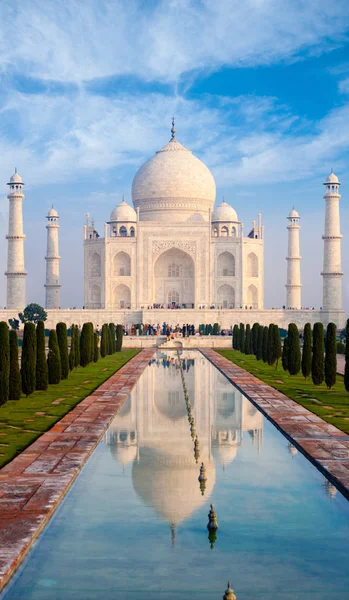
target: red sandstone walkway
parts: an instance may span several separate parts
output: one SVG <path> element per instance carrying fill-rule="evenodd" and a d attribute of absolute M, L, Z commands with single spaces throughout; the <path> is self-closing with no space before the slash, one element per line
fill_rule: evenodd
<path fill-rule="evenodd" d="M 200 350 L 238 389 L 260 409 L 262 413 L 280 429 L 302 452 L 310 461 L 336 485 L 349 500 L 349 436 L 325 421 L 283 394 L 273 388 L 211 349 Z"/>
<path fill-rule="evenodd" d="M 104 432 L 143 372 L 154 353 L 155 349 L 147 349 L 140 352 L 109 379 L 23 452 L 0 471 L 0 590 L 4 586 L 63 497 L 102 436 Z"/>

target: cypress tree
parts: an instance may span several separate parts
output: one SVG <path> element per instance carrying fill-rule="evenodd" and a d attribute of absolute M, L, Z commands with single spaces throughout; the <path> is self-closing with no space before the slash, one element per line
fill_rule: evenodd
<path fill-rule="evenodd" d="M 102 327 L 101 337 L 100 352 L 102 358 L 106 356 L 108 353 L 108 344 L 109 338 L 108 327 L 105 323 Z"/>
<path fill-rule="evenodd" d="M 349 320 L 348 318 L 346 325 L 346 336 L 345 357 L 345 363 L 344 380 L 345 388 L 348 393 L 349 391 Z"/>
<path fill-rule="evenodd" d="M 266 325 L 263 329 L 262 354 L 262 358 L 264 362 L 268 362 L 268 354 L 269 334 L 269 329 Z"/>
<path fill-rule="evenodd" d="M 50 384 L 58 384 L 61 379 L 61 365 L 60 352 L 58 342 L 57 333 L 55 329 L 50 330 L 49 343 L 49 348 L 47 361 L 48 367 L 48 378 Z"/>
<path fill-rule="evenodd" d="M 235 350 L 239 350 L 239 328 L 237 324 L 235 324 L 233 330 L 233 347 Z"/>
<path fill-rule="evenodd" d="M 257 360 L 261 360 L 263 357 L 263 343 L 264 327 L 261 325 L 260 324 L 258 328 L 257 345 L 257 349 L 256 356 Z"/>
<path fill-rule="evenodd" d="M 61 379 L 67 379 L 69 374 L 69 364 L 68 347 L 67 328 L 65 323 L 61 322 L 56 325 L 57 338 L 59 347 L 61 363 Z"/>
<path fill-rule="evenodd" d="M 328 389 L 331 389 L 336 382 L 337 361 L 336 354 L 337 350 L 336 333 L 336 325 L 333 323 L 329 323 L 327 327 L 326 344 L 325 367 L 325 381 Z"/>
<path fill-rule="evenodd" d="M 84 367 L 88 365 L 90 361 L 91 349 L 91 341 L 90 328 L 88 323 L 84 323 L 82 329 L 80 339 L 80 365 Z"/>
<path fill-rule="evenodd" d="M 71 372 L 74 369 L 75 365 L 75 325 L 71 325 L 70 347 L 69 356 L 69 368 Z"/>
<path fill-rule="evenodd" d="M 44 323 L 41 319 L 37 324 L 36 331 L 36 390 L 46 390 L 48 386 L 48 369 L 46 357 L 45 340 L 45 327 Z"/>
<path fill-rule="evenodd" d="M 90 345 L 89 343 L 90 348 L 89 359 L 89 363 L 93 362 L 94 360 L 94 327 L 92 322 L 88 322 L 87 325 L 88 331 L 90 338 Z"/>
<path fill-rule="evenodd" d="M 312 354 L 312 340 L 311 338 L 312 334 L 311 327 L 310 323 L 307 323 L 304 328 L 304 335 L 302 355 L 302 373 L 305 379 L 309 376 L 311 372 Z"/>
<path fill-rule="evenodd" d="M 108 325 L 108 355 L 112 355 L 114 352 L 113 343 L 114 340 L 115 341 L 115 329 L 114 332 L 114 339 L 113 341 L 113 336 L 112 331 L 110 325 Z"/>
<path fill-rule="evenodd" d="M 300 341 L 299 334 L 297 326 L 293 323 L 290 323 L 288 329 L 288 369 L 290 374 L 295 375 L 299 373 L 301 365 L 301 360 Z"/>
<path fill-rule="evenodd" d="M 21 378 L 19 366 L 18 349 L 18 339 L 16 330 L 12 330 L 9 332 L 10 354 L 10 364 L 9 387 L 9 400 L 19 400 L 21 395 Z"/>
<path fill-rule="evenodd" d="M 36 385 L 36 331 L 34 323 L 28 322 L 24 325 L 23 341 L 22 344 L 21 371 L 22 391 L 27 397 L 34 392 Z"/>
<path fill-rule="evenodd" d="M 121 324 L 118 324 L 116 330 L 117 339 L 116 340 L 116 352 L 120 352 L 122 348 L 123 338 L 123 329 Z"/>
<path fill-rule="evenodd" d="M 276 370 L 278 367 L 278 362 L 282 355 L 281 340 L 280 333 L 278 325 L 275 324 L 274 327 L 273 331 L 274 339 L 274 348 L 276 363 Z"/>
<path fill-rule="evenodd" d="M 98 362 L 99 356 L 99 351 L 98 342 L 99 340 L 98 335 L 95 331 L 94 334 L 94 355 L 93 360 L 95 363 Z"/>
<path fill-rule="evenodd" d="M 79 327 L 77 324 L 75 327 L 75 340 L 74 344 L 75 350 L 75 367 L 78 367 L 80 364 L 80 332 Z"/>
<path fill-rule="evenodd" d="M 319 385 L 323 382 L 324 378 L 324 331 L 322 323 L 319 322 L 314 324 L 313 333 L 313 345 L 312 368 L 312 380 L 315 385 Z"/>
<path fill-rule="evenodd" d="M 284 370 L 284 371 L 288 371 L 288 337 L 285 337 L 283 344 L 282 355 L 282 366 Z"/>
<path fill-rule="evenodd" d="M 269 365 L 273 365 L 276 359 L 275 353 L 274 342 L 275 341 L 274 336 L 274 325 L 270 323 L 268 330 L 268 361 L 267 361 Z"/>
<path fill-rule="evenodd" d="M 239 348 L 240 352 L 244 352 L 245 344 L 245 327 L 243 323 L 240 323 L 239 334 Z"/>
<path fill-rule="evenodd" d="M 254 323 L 252 329 L 252 352 L 255 356 L 257 354 L 258 340 L 258 331 L 259 325 L 258 323 Z"/>
<path fill-rule="evenodd" d="M 251 328 L 249 324 L 246 325 L 245 340 L 244 353 L 248 355 L 249 354 L 251 354 Z"/>
<path fill-rule="evenodd" d="M 111 350 L 110 354 L 114 354 L 116 351 L 116 331 L 114 323 L 109 323 L 110 337 Z"/>
<path fill-rule="evenodd" d="M 9 386 L 10 364 L 10 356 L 9 333 L 9 329 L 7 324 L 5 321 L 1 321 L 0 324 L 0 405 L 4 404 L 9 398 Z"/>

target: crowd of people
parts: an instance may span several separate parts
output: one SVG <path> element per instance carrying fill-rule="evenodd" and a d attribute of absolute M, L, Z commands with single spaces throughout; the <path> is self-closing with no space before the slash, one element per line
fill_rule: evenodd
<path fill-rule="evenodd" d="M 161 325 L 159 324 L 138 324 L 126 325 L 124 328 L 124 335 L 156 336 L 165 336 L 169 339 L 177 337 L 188 337 L 198 335 L 232 335 L 232 329 L 226 329 L 220 330 L 217 325 L 217 329 L 216 331 L 212 325 L 208 326 L 202 325 L 197 328 L 194 324 L 185 323 L 181 325 L 179 324 L 173 326 L 165 322 Z"/>

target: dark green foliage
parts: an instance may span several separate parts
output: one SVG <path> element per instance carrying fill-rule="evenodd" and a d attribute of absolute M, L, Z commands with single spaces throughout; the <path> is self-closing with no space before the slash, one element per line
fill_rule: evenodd
<path fill-rule="evenodd" d="M 282 366 L 284 371 L 288 371 L 288 339 L 286 336 L 284 339 L 282 353 Z"/>
<path fill-rule="evenodd" d="M 346 325 L 346 342 L 345 361 L 344 382 L 345 388 L 348 393 L 349 391 L 349 320 L 348 318 Z"/>
<path fill-rule="evenodd" d="M 75 325 L 71 325 L 71 338 L 69 356 L 69 368 L 71 372 L 74 369 L 75 365 L 75 344 L 76 340 L 75 333 Z"/>
<path fill-rule="evenodd" d="M 90 362 L 91 354 L 91 341 L 90 328 L 88 323 L 84 323 L 82 329 L 80 339 L 80 365 L 83 367 L 87 366 Z"/>
<path fill-rule="evenodd" d="M 251 354 L 251 328 L 249 324 L 246 325 L 245 340 L 244 353 L 247 354 Z"/>
<path fill-rule="evenodd" d="M 278 362 L 282 355 L 281 340 L 280 333 L 278 325 L 274 325 L 273 333 L 274 337 L 274 350 L 276 362 L 276 368 L 278 368 Z"/>
<path fill-rule="evenodd" d="M 75 329 L 75 340 L 74 344 L 75 354 L 75 367 L 78 367 L 80 364 L 80 332 L 79 327 L 77 324 L 74 329 Z"/>
<path fill-rule="evenodd" d="M 336 382 L 337 361 L 336 356 L 336 325 L 333 323 L 329 323 L 327 327 L 326 344 L 325 367 L 325 381 L 328 389 L 331 389 Z"/>
<path fill-rule="evenodd" d="M 242 352 L 244 352 L 245 344 L 245 327 L 243 323 L 240 323 L 239 332 L 239 350 Z"/>
<path fill-rule="evenodd" d="M 23 313 L 19 313 L 19 317 L 22 323 L 31 322 L 37 324 L 39 320 L 46 321 L 47 319 L 47 314 L 43 307 L 35 303 L 31 303 L 24 309 Z"/>
<path fill-rule="evenodd" d="M 122 348 L 123 338 L 123 329 L 121 324 L 118 324 L 116 328 L 116 352 L 120 352 Z"/>
<path fill-rule="evenodd" d="M 233 330 L 233 347 L 235 350 L 239 350 L 239 328 L 237 324 L 235 324 Z"/>
<path fill-rule="evenodd" d="M 100 350 L 101 357 L 103 358 L 108 354 L 109 344 L 109 332 L 108 325 L 104 324 L 102 327 L 101 339 Z"/>
<path fill-rule="evenodd" d="M 252 351 L 251 353 L 255 355 L 257 354 L 258 340 L 258 333 L 259 325 L 258 323 L 254 323 L 252 329 L 251 335 L 252 339 Z"/>
<path fill-rule="evenodd" d="M 274 325 L 270 323 L 268 330 L 268 361 L 267 361 L 269 365 L 273 365 L 275 363 L 276 359 L 274 345 Z"/>
<path fill-rule="evenodd" d="M 47 361 L 48 367 L 48 376 L 50 384 L 58 384 L 61 379 L 61 367 L 60 352 L 58 343 L 57 332 L 53 328 L 50 332 L 49 341 L 49 348 Z"/>
<path fill-rule="evenodd" d="M 295 375 L 299 373 L 301 365 L 301 358 L 300 343 L 299 332 L 297 327 L 294 323 L 290 323 L 288 329 L 288 370 L 291 375 Z"/>
<path fill-rule="evenodd" d="M 8 318 L 8 322 L 11 328 L 11 329 L 15 330 L 19 330 L 20 321 L 18 319 L 14 318 L 10 318 L 9 320 Z"/>
<path fill-rule="evenodd" d="M 264 327 L 261 325 L 260 324 L 258 328 L 257 341 L 257 347 L 256 356 L 257 360 L 261 360 L 263 357 L 263 343 Z"/>
<path fill-rule="evenodd" d="M 9 396 L 9 385 L 10 363 L 9 329 L 7 324 L 5 321 L 1 321 L 0 324 L 0 405 L 4 404 L 8 400 Z"/>
<path fill-rule="evenodd" d="M 23 341 L 22 346 L 21 368 L 22 390 L 27 397 L 34 392 L 36 385 L 36 329 L 34 323 L 28 322 L 24 325 Z"/>
<path fill-rule="evenodd" d="M 9 386 L 9 400 L 19 400 L 21 395 L 21 378 L 19 365 L 18 350 L 18 341 L 16 329 L 9 332 L 10 356 L 10 363 Z"/>
<path fill-rule="evenodd" d="M 324 378 L 324 329 L 322 323 L 318 322 L 319 323 L 315 323 L 313 330 L 313 345 L 312 368 L 312 380 L 315 385 L 319 385 L 323 382 Z"/>
<path fill-rule="evenodd" d="M 218 323 L 217 322 L 213 324 L 213 335 L 218 335 L 220 332 L 220 327 Z"/>
<path fill-rule="evenodd" d="M 302 373 L 305 379 L 311 374 L 312 354 L 312 334 L 311 327 L 310 323 L 307 323 L 304 328 L 304 335 L 302 355 Z"/>
<path fill-rule="evenodd" d="M 116 338 L 115 327 L 114 323 L 109 323 L 109 350 L 108 354 L 114 354 L 116 350 Z"/>
<path fill-rule="evenodd" d="M 65 323 L 61 322 L 56 325 L 56 329 L 59 348 L 60 352 L 61 366 L 61 379 L 67 379 L 69 374 L 69 364 L 68 347 L 67 328 Z"/>
<path fill-rule="evenodd" d="M 92 322 L 88 322 L 87 325 L 90 338 L 90 347 L 89 362 L 92 363 L 94 359 L 94 329 L 93 324 Z"/>
<path fill-rule="evenodd" d="M 268 362 L 268 353 L 269 333 L 269 329 L 266 325 L 263 329 L 262 354 L 262 358 L 264 362 Z"/>
<path fill-rule="evenodd" d="M 45 327 L 43 321 L 38 321 L 36 329 L 36 390 L 46 390 L 48 386 L 48 369 L 46 357 L 45 342 Z"/>
<path fill-rule="evenodd" d="M 345 355 L 345 351 L 346 347 L 344 343 L 340 341 L 338 342 L 337 343 L 337 354 Z"/>
<path fill-rule="evenodd" d="M 99 341 L 98 335 L 95 331 L 94 334 L 94 355 L 93 360 L 95 363 L 98 362 L 99 356 L 99 349 L 98 345 Z"/>

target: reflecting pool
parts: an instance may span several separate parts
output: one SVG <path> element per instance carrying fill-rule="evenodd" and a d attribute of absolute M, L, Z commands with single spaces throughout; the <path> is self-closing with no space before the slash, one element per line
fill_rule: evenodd
<path fill-rule="evenodd" d="M 181 355 L 182 372 L 191 408 L 193 435 L 190 428 L 180 366 L 175 352 L 158 353 L 145 371 L 20 570 L 2 596 L 7 600 L 158 600 L 221 599 L 230 579 L 237 600 L 344 600 L 349 598 L 349 503 L 262 415 L 228 380 L 197 351 L 184 351 Z M 207 526 L 210 503 L 214 503 L 219 525 L 216 535 L 209 538 Z M 198 478 L 202 461 L 205 466 L 207 480 L 200 486 Z M 198 436 L 199 453 L 195 458 L 193 440 Z"/>

